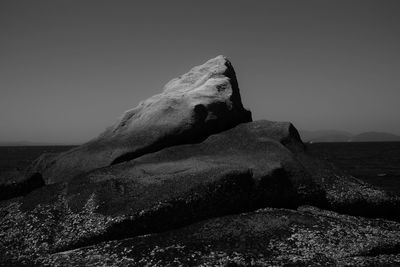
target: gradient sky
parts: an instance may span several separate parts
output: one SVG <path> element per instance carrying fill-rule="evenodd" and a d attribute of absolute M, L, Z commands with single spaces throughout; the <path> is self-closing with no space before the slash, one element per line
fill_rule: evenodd
<path fill-rule="evenodd" d="M 336 129 L 356 133 L 364 131 L 386 131 L 400 135 L 400 1 L 335 0 L 295 1 L 187 1 L 111 1 L 60 0 L 38 1 L 0 0 L 0 141 L 83 142 L 99 134 L 126 110 L 136 106 L 140 101 L 160 92 L 165 82 L 222 53 L 230 58 L 236 70 L 244 105 L 252 111 L 254 119 L 292 121 L 298 129 Z"/>

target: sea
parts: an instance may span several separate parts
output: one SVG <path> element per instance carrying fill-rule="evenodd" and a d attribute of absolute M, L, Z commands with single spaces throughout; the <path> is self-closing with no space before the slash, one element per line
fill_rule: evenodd
<path fill-rule="evenodd" d="M 400 194 L 400 142 L 346 142 L 344 143 L 320 143 L 306 144 L 308 151 L 312 154 L 331 162 L 338 167 L 350 174 L 379 188 Z"/>

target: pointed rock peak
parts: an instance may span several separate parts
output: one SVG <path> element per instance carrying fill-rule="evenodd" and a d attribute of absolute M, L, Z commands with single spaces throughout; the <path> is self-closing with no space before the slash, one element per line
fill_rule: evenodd
<path fill-rule="evenodd" d="M 201 85 L 210 78 L 214 78 L 218 77 L 225 76 L 235 81 L 237 85 L 236 76 L 233 67 L 229 60 L 225 56 L 221 56 L 221 55 L 209 60 L 203 64 L 198 66 L 193 67 L 190 71 L 172 80 L 165 85 L 164 90 L 165 92 L 172 91 L 180 91 L 182 90 L 187 91 L 195 88 Z"/>
<path fill-rule="evenodd" d="M 166 116 L 165 109 L 169 111 L 173 110 L 177 113 L 181 112 L 188 108 L 194 110 L 194 118 L 205 115 L 203 109 L 209 109 L 208 114 L 213 116 L 214 119 L 222 119 L 221 115 L 228 123 L 221 123 L 225 125 L 230 124 L 233 126 L 241 122 L 248 122 L 252 120 L 250 111 L 246 110 L 243 106 L 241 99 L 239 87 L 234 69 L 230 61 L 224 56 L 221 55 L 207 61 L 201 65 L 196 66 L 186 73 L 168 82 L 161 93 L 142 101 L 138 106 L 133 109 L 126 111 L 119 121 L 113 126 L 113 134 L 129 129 L 143 118 L 147 120 L 152 117 L 152 124 L 158 118 L 163 118 L 162 124 L 169 122 L 169 117 L 175 121 L 180 118 L 185 118 L 185 116 L 176 117 Z M 227 129 L 232 127 L 223 126 L 219 131 Z M 228 109 L 222 115 L 221 108 Z M 156 115 L 159 111 L 163 114 Z M 144 112 L 147 115 L 143 116 Z"/>
<path fill-rule="evenodd" d="M 180 95 L 190 93 L 194 95 L 207 97 L 211 96 L 213 97 L 226 98 L 232 103 L 227 103 L 235 109 L 238 109 L 242 115 L 246 117 L 243 121 L 251 121 L 251 113 L 244 109 L 242 102 L 236 74 L 232 64 L 225 56 L 221 55 L 209 60 L 201 65 L 193 67 L 190 71 L 172 80 L 165 85 L 164 90 L 162 94 L 175 94 Z"/>

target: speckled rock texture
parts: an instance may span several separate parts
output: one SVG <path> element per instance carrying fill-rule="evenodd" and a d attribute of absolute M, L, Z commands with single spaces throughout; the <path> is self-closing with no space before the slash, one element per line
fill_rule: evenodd
<path fill-rule="evenodd" d="M 43 157 L 37 160 L 28 172 L 28 176 L 39 173 L 48 184 L 65 181 L 79 174 L 98 168 L 129 160 L 150 152 L 156 151 L 169 146 L 185 143 L 194 143 L 203 140 L 211 134 L 223 131 L 233 127 L 240 123 L 251 121 L 251 113 L 243 107 L 235 72 L 230 62 L 223 56 L 218 56 L 202 65 L 195 67 L 185 74 L 168 82 L 165 86 L 162 93 L 154 96 L 142 102 L 136 107 L 125 112 L 117 122 L 98 137 L 76 148 L 53 157 Z"/>
<path fill-rule="evenodd" d="M 200 222 L 180 229 L 158 234 L 147 235 L 123 240 L 104 242 L 91 246 L 40 257 L 37 262 L 54 266 L 211 266 L 396 266 L 400 266 L 400 224 L 395 222 L 342 215 L 308 206 L 295 210 L 266 208 L 253 212 L 216 218 Z"/>
<path fill-rule="evenodd" d="M 163 93 L 144 101 L 136 108 L 126 113 L 120 121 L 96 139 L 75 149 L 57 156 L 45 155 L 36 161 L 31 169 L 34 179 L 45 179 L 47 184 L 27 194 L 0 202 L 0 266 L 228 266 L 383 266 L 400 264 L 400 237 L 400 202 L 399 197 L 377 189 L 337 169 L 328 163 L 310 156 L 305 148 L 295 127 L 287 122 L 258 121 L 252 122 L 250 114 L 242 105 L 233 68 L 224 57 L 217 57 L 167 84 Z"/>

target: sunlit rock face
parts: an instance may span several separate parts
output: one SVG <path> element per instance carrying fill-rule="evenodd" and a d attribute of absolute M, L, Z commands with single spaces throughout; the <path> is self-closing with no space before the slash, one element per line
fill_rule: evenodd
<path fill-rule="evenodd" d="M 210 135 L 233 127 L 240 123 L 252 121 L 251 113 L 243 107 L 235 72 L 229 60 L 223 56 L 218 56 L 202 65 L 195 67 L 185 74 L 168 82 L 161 93 L 142 102 L 136 107 L 125 112 L 119 120 L 98 137 L 79 147 L 52 158 L 40 158 L 29 171 L 28 175 L 39 173 L 48 184 L 68 180 L 74 176 L 98 168 L 129 160 L 144 154 L 156 151 L 169 146 L 186 143 L 195 143 L 203 140 Z"/>

